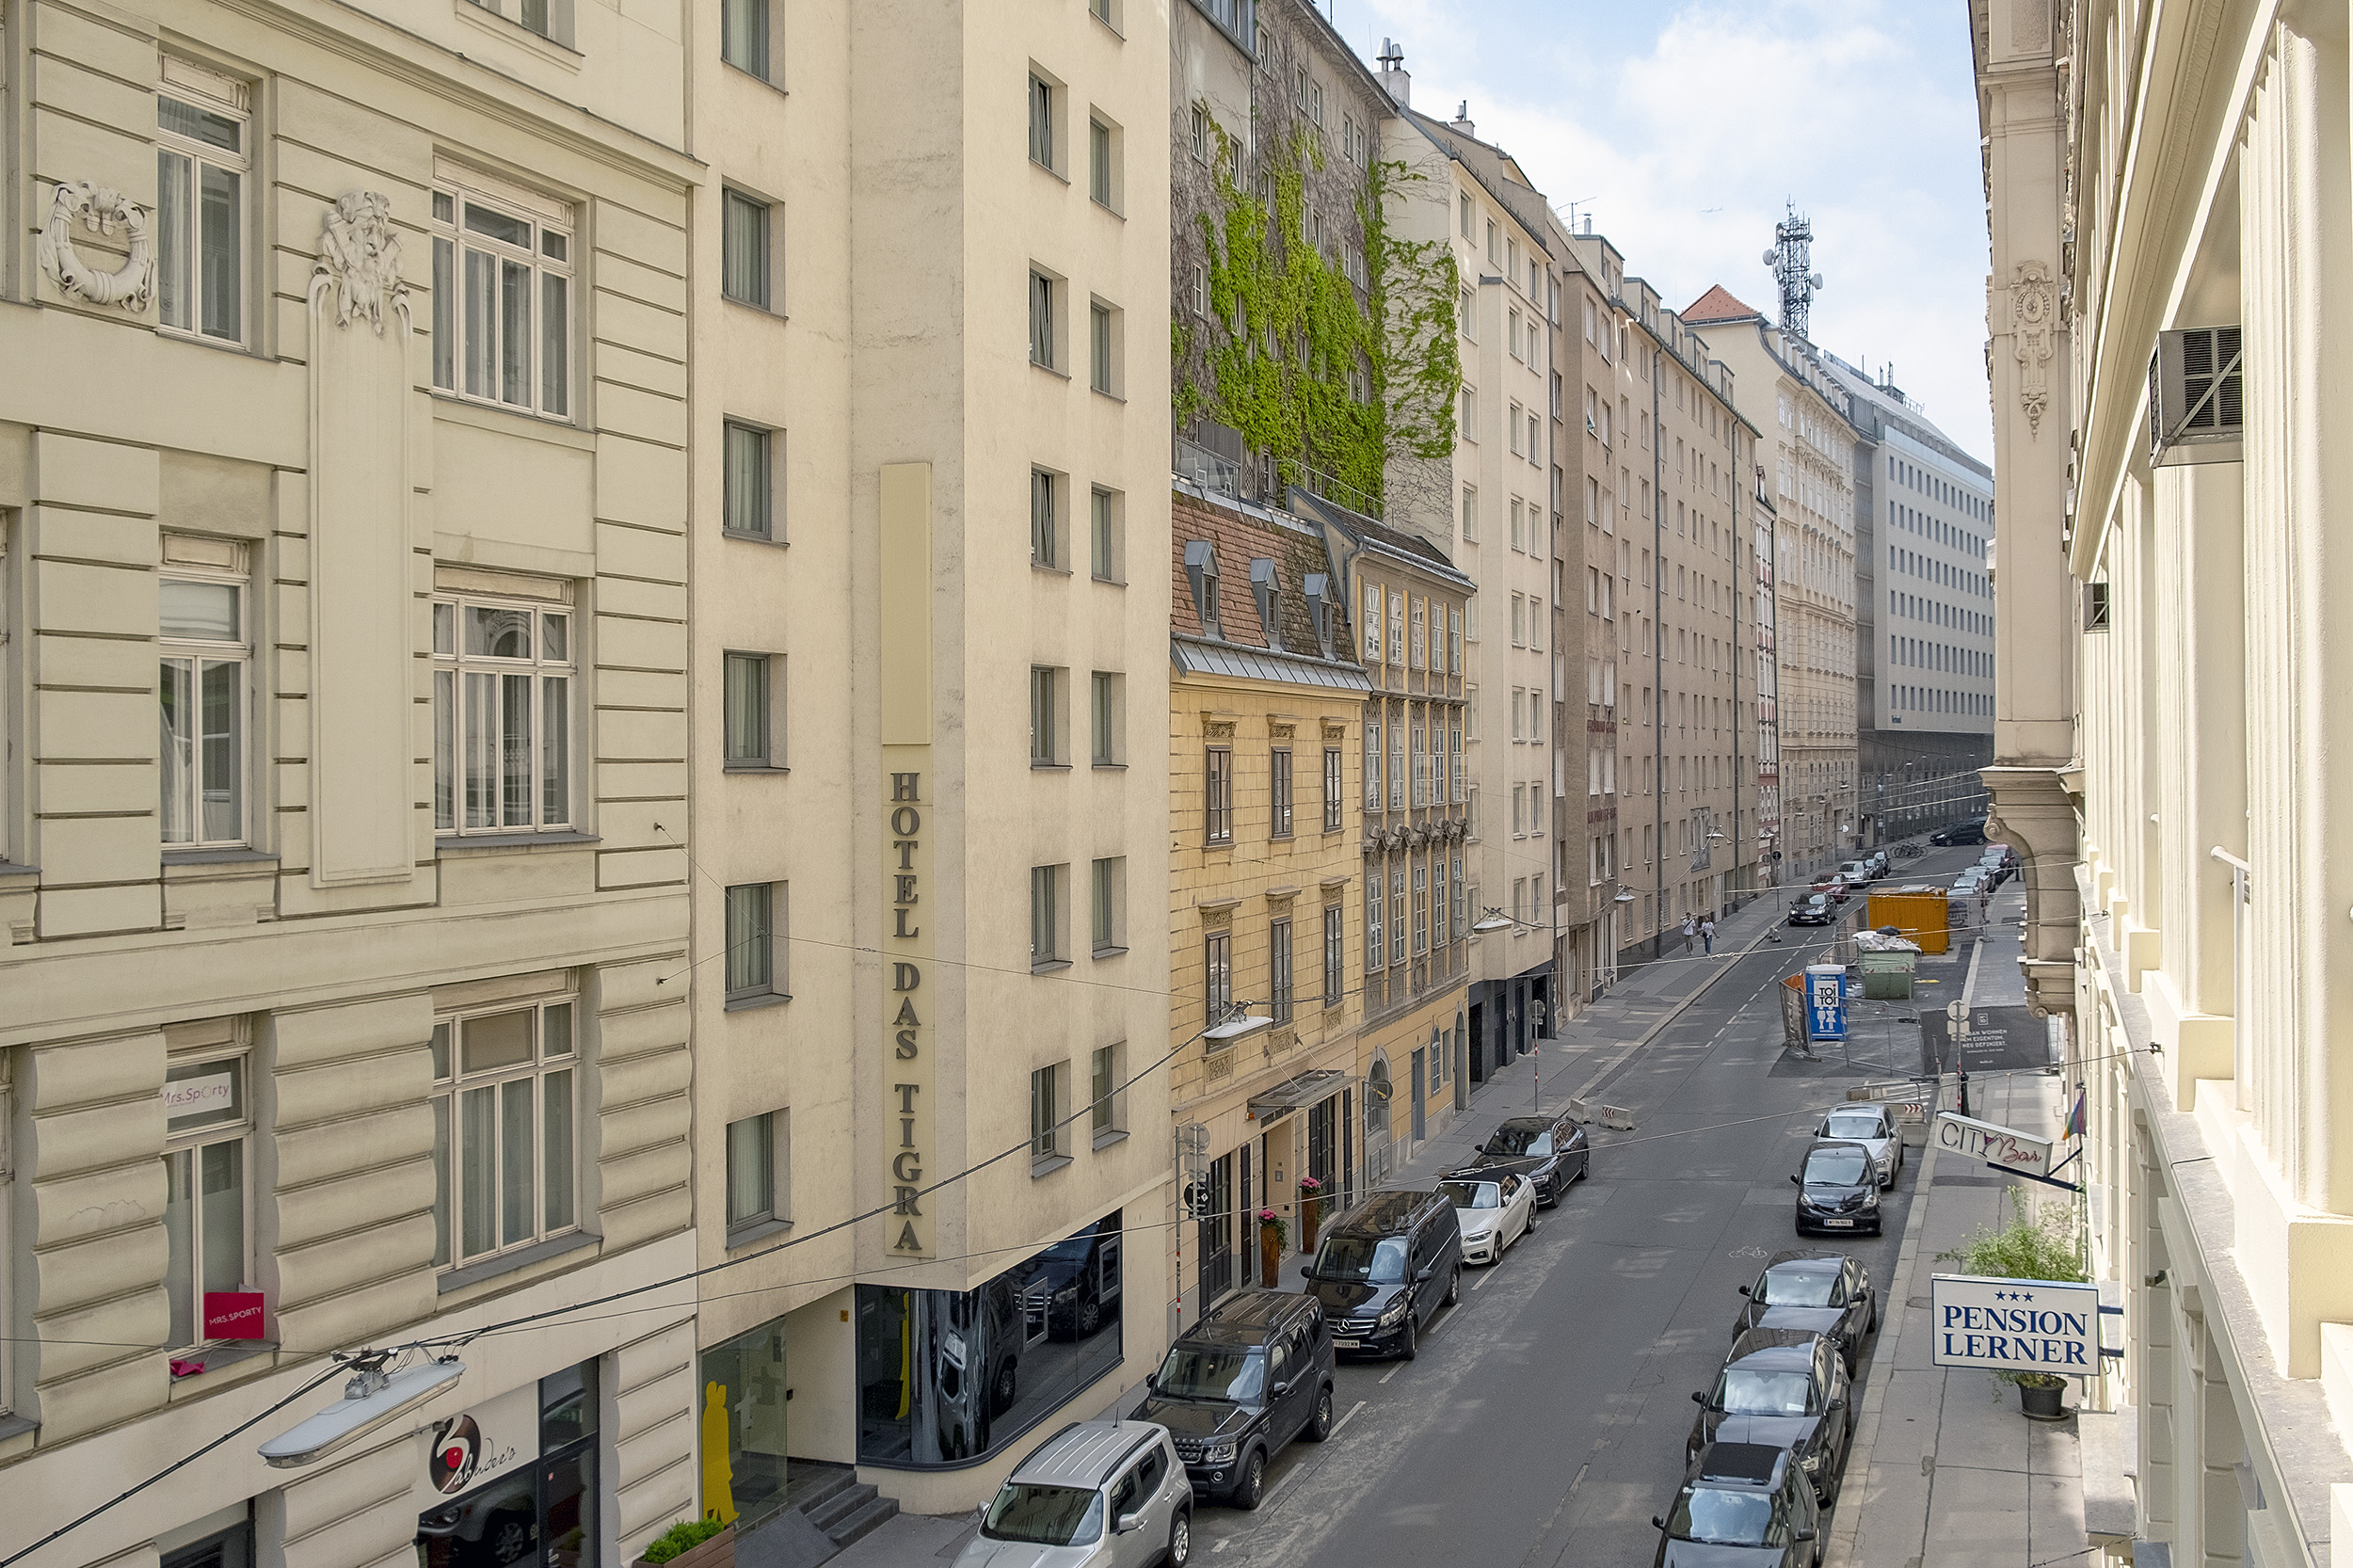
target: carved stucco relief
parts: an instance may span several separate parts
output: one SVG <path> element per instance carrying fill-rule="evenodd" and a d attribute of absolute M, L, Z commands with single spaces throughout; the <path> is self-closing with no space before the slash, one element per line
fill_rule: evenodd
<path fill-rule="evenodd" d="M 56 185 L 48 219 L 38 243 L 40 266 L 67 296 L 102 306 L 118 305 L 133 312 L 144 312 L 152 298 L 156 260 L 150 232 L 151 214 L 111 188 L 78 180 Z M 128 241 L 128 257 L 114 272 L 98 270 L 81 260 L 73 248 L 72 233 L 77 222 L 91 233 L 110 237 L 120 230 Z"/>
<path fill-rule="evenodd" d="M 390 198 L 380 193 L 354 190 L 342 196 L 325 216 L 318 258 L 313 268 L 312 288 L 314 298 L 324 290 L 331 294 L 337 327 L 347 328 L 355 317 L 364 318 L 381 337 L 388 312 L 408 312 L 407 286 L 401 276 L 401 237 L 392 225 Z"/>
<path fill-rule="evenodd" d="M 2019 400 L 2030 424 L 2030 436 L 2039 437 L 2040 421 L 2047 410 L 2050 397 L 2049 367 L 2054 356 L 2057 299 L 2053 274 L 2048 264 L 2031 261 L 2016 264 L 2010 292 L 2013 352 L 2020 369 Z"/>

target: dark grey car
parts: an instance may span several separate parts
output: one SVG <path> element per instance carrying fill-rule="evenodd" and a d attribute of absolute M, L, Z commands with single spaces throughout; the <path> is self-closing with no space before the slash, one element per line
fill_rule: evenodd
<path fill-rule="evenodd" d="M 1481 1170 L 1508 1170 L 1533 1183 L 1540 1207 L 1555 1207 L 1571 1184 L 1590 1172 L 1591 1144 L 1585 1130 L 1564 1112 L 1553 1116 L 1532 1115 L 1509 1117 L 1500 1123 L 1484 1142 L 1471 1165 Z"/>
<path fill-rule="evenodd" d="M 1760 1327 L 1797 1329 L 1827 1335 L 1836 1341 L 1849 1372 L 1859 1365 L 1861 1338 L 1877 1330 L 1880 1320 L 1879 1299 L 1862 1262 L 1834 1252 L 1794 1248 L 1775 1254 L 1753 1285 L 1739 1288 L 1747 1301 L 1733 1324 L 1735 1336 Z"/>
<path fill-rule="evenodd" d="M 1756 1443 L 1721 1442 L 1708 1445 L 1692 1463 L 1670 1513 L 1652 1518 L 1662 1536 L 1653 1568 L 1819 1568 L 1823 1553 L 1818 1505 L 1798 1461 L 1785 1449 Z"/>
<path fill-rule="evenodd" d="M 1193 1490 L 1206 1497 L 1254 1510 L 1263 1496 L 1267 1464 L 1295 1436 L 1320 1442 L 1332 1431 L 1335 1366 L 1332 1341 L 1321 1304 L 1306 1294 L 1259 1289 L 1246 1291 L 1211 1310 L 1177 1339 L 1148 1382 L 1150 1391 L 1132 1417 L 1168 1428 Z"/>
<path fill-rule="evenodd" d="M 1787 1449 L 1795 1455 L 1822 1504 L 1834 1499 L 1852 1438 L 1849 1376 L 1838 1346 L 1825 1335 L 1802 1330 L 1757 1327 L 1737 1336 L 1712 1388 L 1692 1394 L 1701 1410 L 1686 1446 L 1687 1464 L 1711 1442 L 1755 1443 Z"/>
<path fill-rule="evenodd" d="M 1819 1141 L 1808 1146 L 1801 1171 L 1789 1177 L 1800 1189 L 1794 1212 L 1797 1233 L 1881 1233 L 1882 1224 L 1877 1167 L 1868 1144 L 1840 1141 Z"/>

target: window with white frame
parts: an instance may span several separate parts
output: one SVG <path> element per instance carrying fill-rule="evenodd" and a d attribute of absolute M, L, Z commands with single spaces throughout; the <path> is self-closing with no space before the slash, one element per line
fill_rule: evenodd
<path fill-rule="evenodd" d="M 433 602 L 435 767 L 435 824 L 441 833 L 512 832 L 567 827 L 570 824 L 572 617 L 567 607 L 463 596 L 437 597 Z"/>
<path fill-rule="evenodd" d="M 244 85 L 218 78 L 215 93 L 190 90 L 183 80 L 201 73 L 172 60 L 165 70 L 170 90 L 157 97 L 158 185 L 154 230 L 159 321 L 165 328 L 235 343 L 243 340 L 245 195 L 249 166 L 248 94 Z"/>
<path fill-rule="evenodd" d="M 188 848 L 242 844 L 248 836 L 244 813 L 249 637 L 243 574 L 232 568 L 202 572 L 168 564 L 158 586 L 161 841 L 168 847 Z M 217 553 L 241 566 L 243 548 L 222 543 Z"/>
<path fill-rule="evenodd" d="M 1369 873 L 1366 886 L 1366 967 L 1369 974 L 1385 968 L 1386 960 L 1384 928 L 1385 902 L 1380 870 L 1377 865 Z"/>
<path fill-rule="evenodd" d="M 200 1059 L 176 1061 L 167 1067 L 164 1094 L 166 1113 L 167 1238 L 166 1286 L 168 1301 L 168 1347 L 180 1352 L 221 1338 L 262 1338 L 260 1323 L 248 1334 L 215 1334 L 217 1314 L 207 1310 L 209 1296 L 249 1289 L 252 1276 L 249 1135 L 251 1128 L 248 1055 L 241 1049 Z"/>
<path fill-rule="evenodd" d="M 558 419 L 569 417 L 573 238 L 569 217 L 447 184 L 432 192 L 434 386 L 447 392 Z"/>
<path fill-rule="evenodd" d="M 726 1131 L 726 1176 L 727 1224 L 730 1233 L 756 1228 L 765 1229 L 790 1219 L 790 1112 L 779 1110 L 728 1123 Z"/>
<path fill-rule="evenodd" d="M 433 1034 L 437 1265 L 461 1265 L 578 1228 L 580 1080 L 575 996 L 437 1019 Z"/>
<path fill-rule="evenodd" d="M 1323 980 L 1322 1003 L 1326 1008 L 1340 1006 L 1344 997 L 1344 910 L 1339 904 L 1332 904 L 1322 909 L 1323 952 Z"/>

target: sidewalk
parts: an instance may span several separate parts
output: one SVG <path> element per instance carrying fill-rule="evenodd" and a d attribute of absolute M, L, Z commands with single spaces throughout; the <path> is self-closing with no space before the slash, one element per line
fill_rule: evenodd
<path fill-rule="evenodd" d="M 2077 1421 L 2029 1422 L 2020 1414 L 2017 1390 L 1977 1369 L 1940 1369 L 1932 1365 L 1929 1276 L 1951 1266 L 1935 1260 L 1979 1227 L 2003 1222 L 2013 1185 L 2057 1201 L 2065 1195 L 2020 1183 L 1955 1156 L 1945 1160 L 1932 1137 L 1920 1158 L 1913 1209 L 1893 1278 L 1881 1284 L 1886 1304 L 1842 1501 L 1832 1524 L 1825 1568 L 2018 1568 L 2051 1562 L 2091 1568 L 2099 1560 L 2087 1551 Z M 2025 1072 L 1972 1083 L 1972 1113 L 1979 1119 L 2047 1135 L 2057 1134 L 2072 1103 L 2073 1084 L 2061 1078 Z M 1979 1005 L 2021 1005 L 2025 996 L 2016 962 L 2024 892 L 2014 883 L 1996 897 L 1964 998 Z M 2066 1395 L 2071 1407 L 2084 1397 L 2078 1384 Z"/>

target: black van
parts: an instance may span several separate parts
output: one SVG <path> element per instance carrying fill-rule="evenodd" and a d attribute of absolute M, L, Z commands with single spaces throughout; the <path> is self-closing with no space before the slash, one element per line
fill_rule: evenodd
<path fill-rule="evenodd" d="M 1149 1393 L 1131 1417 L 1167 1427 L 1196 1494 L 1247 1510 L 1259 1505 L 1269 1461 L 1297 1435 L 1321 1443 L 1332 1432 L 1335 1359 L 1324 1310 L 1313 1297 L 1293 1291 L 1246 1290 L 1210 1311 L 1178 1337 L 1148 1382 Z"/>
<path fill-rule="evenodd" d="M 1336 1350 L 1415 1358 L 1419 1336 L 1441 1306 L 1458 1303 L 1463 1257 L 1459 1223 L 1450 1199 L 1435 1190 L 1401 1190 L 1378 1192 L 1326 1230 L 1316 1259 L 1305 1272 L 1309 1289 L 1331 1315 Z"/>

